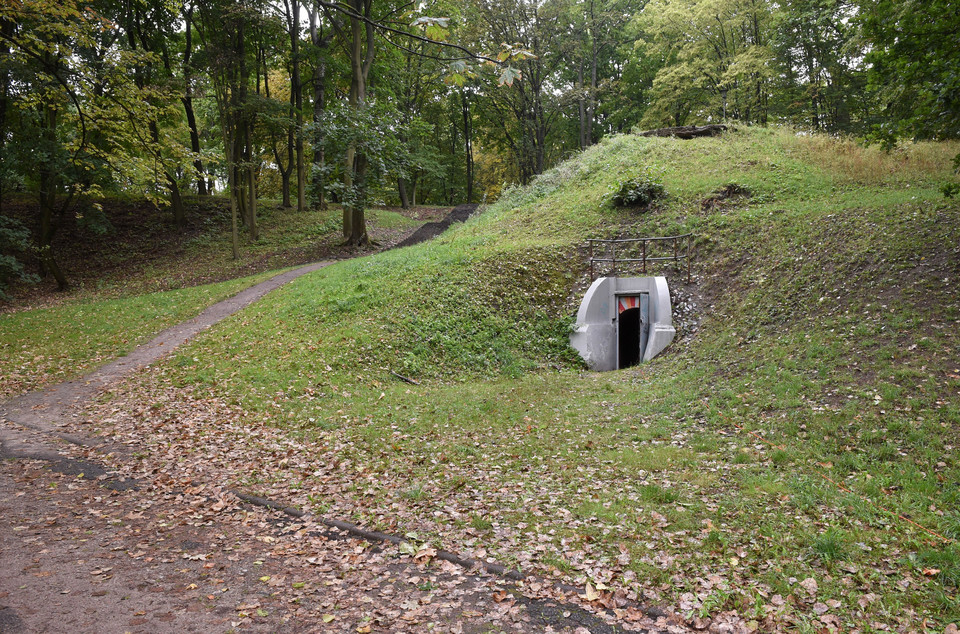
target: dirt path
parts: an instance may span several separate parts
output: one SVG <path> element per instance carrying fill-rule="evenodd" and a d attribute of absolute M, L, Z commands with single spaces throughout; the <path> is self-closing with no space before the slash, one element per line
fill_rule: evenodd
<path fill-rule="evenodd" d="M 147 367 L 196 334 L 259 299 L 277 287 L 331 263 L 321 262 L 284 273 L 217 304 L 88 376 L 0 404 L 0 608 L 0 634 L 23 632 L 219 632 L 223 631 L 348 632 L 553 632 L 684 631 L 634 610 L 623 626 L 610 613 L 603 619 L 570 604 L 565 593 L 545 588 L 533 600 L 502 578 L 435 559 L 430 553 L 400 556 L 395 545 L 372 543 L 312 522 L 295 520 L 269 509 L 246 503 L 220 489 L 217 482 L 163 482 L 162 472 L 151 482 L 120 476 L 111 468 L 132 454 L 155 448 L 112 444 L 109 439 L 84 437 L 79 407 L 129 374 Z M 452 213 L 465 217 L 473 210 L 460 207 Z"/>

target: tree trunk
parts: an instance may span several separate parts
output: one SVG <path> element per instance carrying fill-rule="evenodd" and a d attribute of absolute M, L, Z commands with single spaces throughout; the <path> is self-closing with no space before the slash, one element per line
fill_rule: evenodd
<path fill-rule="evenodd" d="M 298 212 L 306 211 L 306 179 L 303 134 L 303 126 L 302 97 L 303 89 L 300 74 L 300 5 L 298 0 L 291 0 L 289 7 L 290 20 L 288 24 L 291 47 L 291 104 L 294 110 L 295 130 L 295 143 L 297 186 L 297 208 Z"/>
<path fill-rule="evenodd" d="M 370 244 L 366 228 L 364 211 L 368 162 L 364 152 L 352 143 L 347 149 L 344 164 L 344 179 L 345 191 L 353 193 L 344 204 L 344 235 L 346 244 L 356 246 Z M 352 73 L 349 100 L 351 107 L 359 109 L 365 107 L 367 79 L 374 55 L 374 30 L 371 23 L 351 17 L 351 45 L 349 49 Z M 369 18 L 373 0 L 350 0 L 350 7 L 356 13 Z"/>
<path fill-rule="evenodd" d="M 238 208 L 237 187 L 237 182 L 235 170 L 231 167 L 228 171 L 228 175 L 230 193 L 231 213 L 231 242 L 233 259 L 236 260 L 240 258 L 239 243 L 239 233 L 238 218 L 239 212 Z"/>
<path fill-rule="evenodd" d="M 410 207 L 406 189 L 406 185 L 403 178 L 397 178 L 398 192 L 401 204 L 401 209 L 407 209 Z"/>
<path fill-rule="evenodd" d="M 191 141 L 191 149 L 195 155 L 199 155 L 201 151 L 200 138 L 194 110 L 192 97 L 188 82 L 187 94 L 182 100 L 187 119 Z M 213 192 L 208 192 L 204 171 L 203 163 L 200 158 L 196 158 L 193 163 L 194 168 L 196 172 L 196 183 L 198 195 L 205 196 Z"/>
<path fill-rule="evenodd" d="M 231 243 L 233 260 L 237 260 L 240 256 L 239 245 L 239 226 L 238 217 L 240 212 L 237 193 L 238 187 L 236 168 L 237 154 L 236 137 L 237 131 L 233 122 L 224 120 L 221 128 L 227 163 L 227 175 L 231 214 Z"/>
<path fill-rule="evenodd" d="M 248 108 L 248 87 L 250 83 L 250 72 L 245 51 L 245 24 L 242 19 L 238 24 L 236 43 L 237 59 L 239 60 L 237 92 L 237 125 L 238 129 L 236 158 L 243 161 L 243 165 L 236 163 L 238 187 L 236 195 L 238 202 L 242 204 L 250 238 L 253 242 L 259 238 L 256 215 L 256 174 L 253 162 L 252 136 L 253 120 Z"/>
<path fill-rule="evenodd" d="M 40 222 L 38 239 L 39 255 L 43 274 L 53 276 L 57 283 L 59 292 L 69 289 L 69 284 L 64 274 L 56 261 L 52 251 L 52 241 L 56 231 L 56 226 L 54 222 L 54 206 L 56 194 L 56 176 L 50 165 L 42 162 L 39 168 L 39 192 Z M 49 104 L 42 107 L 43 117 L 43 124 L 42 133 L 48 145 L 52 146 L 55 141 L 57 118 L 57 111 Z"/>
<path fill-rule="evenodd" d="M 193 163 L 196 173 L 196 183 L 198 195 L 203 196 L 208 194 L 202 161 L 199 157 L 201 150 L 200 137 L 193 104 L 192 87 L 192 71 L 190 59 L 192 52 L 192 25 L 193 7 L 189 6 L 184 16 L 186 41 L 183 58 L 183 72 L 185 83 L 185 92 L 182 100 L 190 134 L 191 148 L 196 157 Z"/>
<path fill-rule="evenodd" d="M 581 62 L 578 66 L 577 80 L 581 93 L 578 99 L 579 138 L 579 145 L 581 150 L 585 149 L 588 145 L 587 138 L 587 130 L 586 107 L 585 99 L 583 93 L 584 88 L 583 67 Z"/>
<path fill-rule="evenodd" d="M 291 175 L 293 170 L 294 154 L 294 142 L 293 144 L 294 131 L 292 125 L 288 130 L 286 147 L 287 149 L 287 160 L 286 165 L 280 160 L 278 152 L 274 148 L 274 153 L 276 162 L 281 175 L 282 207 L 288 209 L 292 207 L 291 198 Z"/>
<path fill-rule="evenodd" d="M 596 106 L 598 54 L 599 54 L 595 37 L 591 38 L 591 81 L 587 104 L 585 139 L 587 147 L 593 144 L 593 129 L 595 117 Z"/>
<path fill-rule="evenodd" d="M 345 237 L 346 244 L 354 246 L 362 246 L 370 243 L 365 224 L 365 205 L 361 196 L 359 200 L 355 198 L 348 204 L 344 204 L 345 234 L 347 226 L 347 218 L 349 214 L 349 232 Z M 366 186 L 365 182 L 368 162 L 366 155 L 362 152 L 357 152 L 354 147 L 352 166 L 346 170 L 352 171 L 354 176 L 350 180 L 351 186 L 356 185 L 358 189 L 364 190 Z"/>
<path fill-rule="evenodd" d="M 259 230 L 257 218 L 257 214 L 256 169 L 251 160 L 247 168 L 247 177 L 248 181 L 247 185 L 249 198 L 250 236 L 251 241 L 256 242 L 259 238 Z"/>
<path fill-rule="evenodd" d="M 312 119 L 316 130 L 313 142 L 314 153 L 311 174 L 312 188 L 316 195 L 318 208 L 325 209 L 325 195 L 323 181 L 323 169 L 325 162 L 325 154 L 323 146 L 323 133 L 319 125 L 325 106 L 325 84 L 326 62 L 319 58 L 313 70 L 313 110 Z M 321 50 L 326 48 L 329 44 L 329 39 L 323 37 L 322 32 L 318 31 L 317 24 L 320 10 L 318 6 L 314 5 L 309 12 L 311 41 L 314 46 Z"/>
<path fill-rule="evenodd" d="M 466 93 L 461 90 L 462 104 L 462 111 L 464 126 L 466 174 L 467 187 L 466 202 L 470 203 L 473 199 L 474 173 L 474 161 L 472 147 L 472 129 L 469 102 Z"/>
<path fill-rule="evenodd" d="M 290 171 L 286 171 L 280 170 L 281 180 L 282 208 L 288 209 L 292 207 L 290 192 Z"/>
<path fill-rule="evenodd" d="M 186 225 L 185 210 L 179 185 L 174 177 L 166 171 L 165 174 L 170 192 L 170 201 L 174 217 L 175 225 L 179 230 L 183 230 Z"/>
<path fill-rule="evenodd" d="M 248 228 L 250 224 L 247 203 L 245 170 L 242 170 L 239 163 L 235 163 L 231 169 L 234 175 L 234 182 L 237 189 L 231 195 L 236 199 L 240 223 L 244 227 Z"/>

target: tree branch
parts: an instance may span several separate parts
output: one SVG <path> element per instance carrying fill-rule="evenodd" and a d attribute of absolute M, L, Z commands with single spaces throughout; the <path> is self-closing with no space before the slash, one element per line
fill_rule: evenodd
<path fill-rule="evenodd" d="M 501 65 L 499 61 L 476 53 L 460 45 L 439 41 L 388 26 L 362 15 L 356 13 L 336 3 L 328 2 L 324 0 L 316 0 L 318 4 L 326 9 L 336 11 L 345 15 L 351 18 L 359 20 L 370 25 L 379 30 L 393 33 L 419 41 L 453 49 L 458 50 L 466 54 L 471 59 L 486 61 L 497 65 Z"/>

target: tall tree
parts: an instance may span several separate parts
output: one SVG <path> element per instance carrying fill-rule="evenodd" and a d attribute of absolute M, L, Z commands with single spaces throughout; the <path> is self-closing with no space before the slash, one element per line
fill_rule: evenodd
<path fill-rule="evenodd" d="M 170 102 L 165 93 L 173 78 L 174 71 L 169 48 L 179 15 L 168 8 L 164 2 L 143 1 L 125 3 L 123 27 L 126 36 L 125 41 L 130 51 L 142 51 L 147 54 L 137 57 L 140 61 L 134 69 L 133 78 L 136 86 L 150 104 L 166 105 Z M 170 196 L 169 202 L 177 227 L 182 229 L 185 225 L 185 213 L 177 170 L 186 156 L 175 147 L 161 141 L 159 117 L 163 114 L 164 108 L 153 108 L 148 111 L 147 121 L 130 120 L 130 125 L 135 126 L 145 123 L 149 137 L 148 150 L 159 169 Z M 142 140 L 146 135 L 139 136 Z"/>
<path fill-rule="evenodd" d="M 499 43 L 511 43 L 516 54 L 515 67 L 506 67 L 497 82 L 487 79 L 484 88 L 484 97 L 480 104 L 485 111 L 484 121 L 497 132 L 488 137 L 509 152 L 515 160 L 520 181 L 526 183 L 535 175 L 542 173 L 552 159 L 551 134 L 562 115 L 560 102 L 556 91 L 557 71 L 565 60 L 559 52 L 564 34 L 561 17 L 563 5 L 559 2 L 542 3 L 534 0 L 510 0 L 506 3 L 494 6 L 481 2 L 471 4 L 468 19 L 475 23 L 475 45 L 482 50 L 496 50 Z M 511 52 L 500 52 L 500 59 L 506 60 Z M 496 82 L 503 87 L 497 90 Z"/>
<path fill-rule="evenodd" d="M 296 160 L 297 190 L 297 210 L 303 212 L 306 208 L 306 164 L 304 150 L 303 111 L 303 83 L 301 79 L 301 58 L 300 45 L 301 37 L 300 4 L 298 0 L 284 0 L 284 8 L 290 43 L 290 92 L 291 108 L 293 116 L 294 133 L 293 137 Z"/>
<path fill-rule="evenodd" d="M 833 133 L 844 132 L 863 132 L 869 121 L 872 101 L 865 93 L 866 76 L 862 69 L 863 49 L 854 43 L 856 28 L 852 19 L 856 12 L 855 6 L 849 0 L 797 0 L 782 7 L 775 17 L 775 32 L 773 48 L 780 71 L 775 81 L 774 110 L 776 115 L 805 128 Z"/>
<path fill-rule="evenodd" d="M 767 123 L 772 54 L 769 46 L 771 7 L 767 0 L 651 0 L 639 18 L 647 34 L 646 53 L 661 58 L 665 62 L 653 81 L 651 105 L 643 120 L 644 125 L 682 125 L 691 120 L 701 121 L 734 119 L 746 122 L 763 124 Z"/>
<path fill-rule="evenodd" d="M 593 144 L 597 139 L 597 116 L 601 109 L 601 92 L 604 86 L 609 88 L 618 78 L 622 65 L 615 59 L 629 36 L 626 27 L 631 18 L 643 8 L 646 0 L 578 0 L 569 4 L 566 10 L 569 22 L 569 31 L 577 45 L 569 53 L 573 69 L 567 69 L 567 75 L 573 75 L 573 80 L 577 110 L 578 146 L 583 149 Z"/>
<path fill-rule="evenodd" d="M 354 111 L 362 111 L 366 108 L 368 78 L 375 55 L 375 32 L 372 17 L 373 0 L 347 0 L 346 5 L 350 11 L 347 47 L 350 64 L 350 88 L 347 101 Z M 344 191 L 348 195 L 343 201 L 343 235 L 347 244 L 357 246 L 369 244 L 365 218 L 367 174 L 370 158 L 358 143 L 352 141 L 345 151 L 343 173 Z"/>
<path fill-rule="evenodd" d="M 881 100 L 885 121 L 876 127 L 876 133 L 889 141 L 899 136 L 914 138 L 960 138 L 960 21 L 960 13 L 954 0 L 862 0 L 859 4 L 859 19 L 864 40 L 870 47 L 865 60 L 869 66 L 869 87 Z"/>
<path fill-rule="evenodd" d="M 26 0 L 7 7 L 0 35 L 8 50 L 3 60 L 4 82 L 3 122 L 5 179 L 18 181 L 37 195 L 38 205 L 35 239 L 43 273 L 53 275 L 60 289 L 68 288 L 68 280 L 53 254 L 52 241 L 67 214 L 76 213 L 74 203 L 79 199 L 101 194 L 111 183 L 122 178 L 132 188 L 150 179 L 144 166 L 151 162 L 158 143 L 148 135 L 144 136 L 134 122 L 155 120 L 156 113 L 163 109 L 166 98 L 162 93 L 151 93 L 157 105 L 150 105 L 142 88 L 132 79 L 147 57 L 119 48 L 117 30 L 102 28 L 111 21 L 92 5 L 80 5 L 69 0 Z"/>
<path fill-rule="evenodd" d="M 231 207 L 233 256 L 239 258 L 239 225 L 241 216 L 248 228 L 252 241 L 258 238 L 255 152 L 253 146 L 253 134 L 256 112 L 255 102 L 250 98 L 251 78 L 256 62 L 251 59 L 257 49 L 252 40 L 256 25 L 266 16 L 261 6 L 245 0 L 218 0 L 198 5 L 203 42 L 210 76 L 214 89 L 219 113 Z"/>
<path fill-rule="evenodd" d="M 184 27 L 184 42 L 181 66 L 184 85 L 182 101 L 190 135 L 191 149 L 195 156 L 193 163 L 196 173 L 196 188 L 198 195 L 203 196 L 213 192 L 208 192 L 207 177 L 201 156 L 201 138 L 194 106 L 195 78 L 195 66 L 193 60 L 194 49 L 193 34 L 194 5 L 188 2 L 183 5 L 182 16 Z"/>

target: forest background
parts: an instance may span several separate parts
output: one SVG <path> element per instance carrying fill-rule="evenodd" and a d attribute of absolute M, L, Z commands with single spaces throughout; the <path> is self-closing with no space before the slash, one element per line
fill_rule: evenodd
<path fill-rule="evenodd" d="M 851 135 L 895 150 L 899 140 L 960 138 L 960 15 L 952 1 L 826 0 L 539 0 L 396 2 L 385 0 L 214 0 L 201 2 L 157 0 L 0 0 L 0 202 L 24 195 L 36 201 L 36 216 L 26 221 L 0 213 L 0 293 L 7 282 L 30 277 L 18 254 L 31 251 L 62 289 L 68 284 L 50 245 L 66 218 L 99 232 L 110 229 L 100 202 L 111 196 L 144 198 L 170 211 L 173 231 L 184 226 L 184 198 L 229 194 L 235 256 L 241 230 L 257 240 L 257 200 L 271 197 L 299 210 L 341 204 L 344 240 L 357 246 L 368 242 L 363 211 L 371 204 L 409 205 L 493 201 L 509 183 L 525 184 L 551 166 L 613 132 L 697 123 L 788 124 L 801 131 Z"/>

